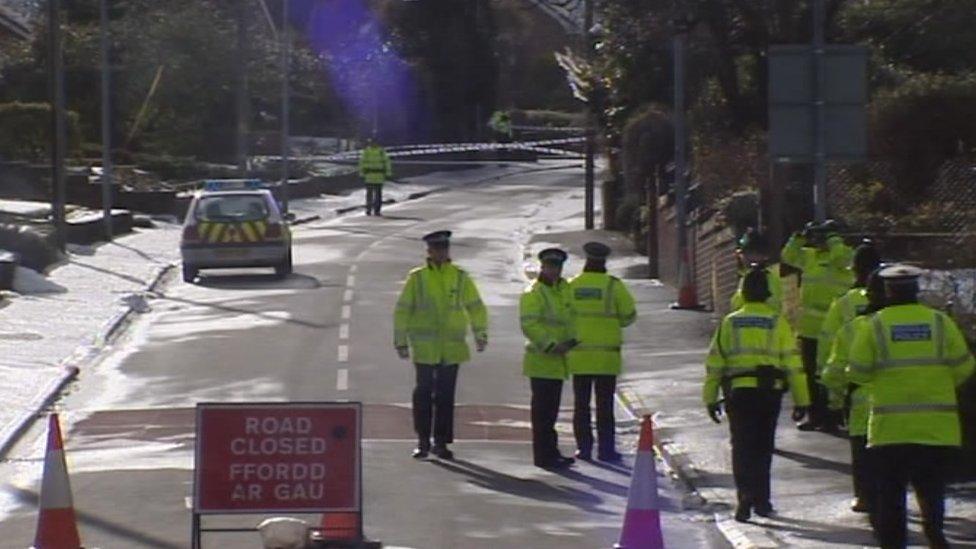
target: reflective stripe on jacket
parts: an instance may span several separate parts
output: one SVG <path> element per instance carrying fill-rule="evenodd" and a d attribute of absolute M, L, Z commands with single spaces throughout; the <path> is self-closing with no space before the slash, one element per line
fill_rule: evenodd
<path fill-rule="evenodd" d="M 385 150 L 381 147 L 375 145 L 373 146 L 367 146 L 361 153 L 358 166 L 360 175 L 366 184 L 383 184 L 388 178 L 392 177 L 392 166 L 389 158 Z"/>
<path fill-rule="evenodd" d="M 796 346 L 794 335 L 786 320 L 763 303 L 746 303 L 742 308 L 726 316 L 721 322 L 712 339 L 706 363 L 706 373 L 702 397 L 707 405 L 718 401 L 719 388 L 725 383 L 727 389 L 759 387 L 759 378 L 755 375 L 758 367 L 773 367 L 780 375 L 773 387 L 782 390 L 785 385 L 782 378 L 787 379 L 796 406 L 805 406 L 809 404 L 808 390 Z"/>
<path fill-rule="evenodd" d="M 801 312 L 797 330 L 799 336 L 815 339 L 819 337 L 822 323 L 833 300 L 847 292 L 854 282 L 854 277 L 849 268 L 853 255 L 853 250 L 839 237 L 830 237 L 827 250 L 822 250 L 806 246 L 803 236 L 793 235 L 783 249 L 781 255 L 783 263 L 793 266 L 802 272 L 801 285 Z"/>
<path fill-rule="evenodd" d="M 919 304 L 890 306 L 875 314 L 869 323 L 858 325 L 850 351 L 849 375 L 852 382 L 871 385 L 871 404 L 868 428 L 868 445 L 915 444 L 942 446 L 961 446 L 961 431 L 956 389 L 973 374 L 976 364 L 958 327 L 947 315 Z"/>
<path fill-rule="evenodd" d="M 621 350 L 622 340 L 622 328 L 630 325 L 637 319 L 634 299 L 624 283 L 617 278 L 604 273 L 592 272 L 583 272 L 569 281 L 576 313 L 576 331 L 579 344 L 567 356 L 570 374 L 603 375 L 619 375 L 622 369 Z"/>
<path fill-rule="evenodd" d="M 409 345 L 412 351 L 413 361 L 420 364 L 458 364 L 470 360 L 470 352 L 466 339 L 466 335 L 469 325 L 475 338 L 487 340 L 488 315 L 474 282 L 466 272 L 450 263 L 446 263 L 439 267 L 429 264 L 411 271 L 398 299 L 394 315 L 394 344 L 399 347 Z"/>
<path fill-rule="evenodd" d="M 857 316 L 836 333 L 836 337 L 832 338 L 831 350 L 821 376 L 821 381 L 830 393 L 830 408 L 834 410 L 842 410 L 849 395 L 850 399 L 848 417 L 848 431 L 850 436 L 863 436 L 867 435 L 870 406 L 870 387 L 865 385 L 854 385 L 850 379 L 849 358 L 850 348 L 855 334 L 861 325 L 870 325 L 871 316 Z"/>
<path fill-rule="evenodd" d="M 828 310 L 826 317 L 821 327 L 821 332 L 818 339 L 817 358 L 818 372 L 822 373 L 829 358 L 833 341 L 839 330 L 854 330 L 851 322 L 868 306 L 867 291 L 863 288 L 853 288 L 843 295 L 835 299 Z M 848 343 L 852 338 L 852 334 L 848 333 Z"/>
<path fill-rule="evenodd" d="M 575 321 L 575 311 L 572 294 L 569 284 L 561 278 L 553 287 L 537 280 L 529 286 L 521 296 L 519 308 L 521 329 L 526 338 L 525 353 L 523 363 L 523 374 L 528 377 L 555 379 L 565 379 L 569 376 L 566 355 L 559 355 L 551 352 L 555 345 L 576 338 Z"/>
<path fill-rule="evenodd" d="M 767 276 L 767 283 L 770 290 L 770 298 L 764 303 L 777 313 L 782 313 L 783 293 L 782 280 L 778 273 L 780 269 L 778 264 L 774 264 L 765 269 Z M 740 309 L 745 303 L 743 293 L 743 282 L 746 271 L 740 269 L 737 289 L 730 301 L 730 310 L 733 311 Z"/>

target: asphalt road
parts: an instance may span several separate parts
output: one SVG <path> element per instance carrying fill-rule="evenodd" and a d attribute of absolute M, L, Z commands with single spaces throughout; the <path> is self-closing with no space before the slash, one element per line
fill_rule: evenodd
<path fill-rule="evenodd" d="M 297 228 L 295 235 L 296 274 L 281 282 L 260 271 L 206 272 L 196 285 L 173 281 L 150 300 L 152 311 L 139 318 L 105 358 L 88 370 L 58 405 L 63 414 L 75 502 L 85 546 L 108 548 L 189 546 L 190 514 L 186 503 L 192 492 L 193 406 L 201 401 L 360 401 L 364 403 L 364 476 L 366 533 L 390 546 L 422 548 L 529 547 L 533 548 L 610 547 L 619 535 L 630 472 L 627 463 L 619 467 L 582 464 L 561 475 L 532 467 L 528 419 L 529 386 L 520 373 L 522 339 L 517 326 L 517 299 L 524 286 L 525 243 L 530 233 L 580 214 L 564 205 L 569 198 L 582 204 L 579 170 L 554 170 L 457 187 L 388 209 L 383 219 L 355 215 Z M 491 311 L 490 347 L 460 370 L 456 462 L 414 461 L 409 454 L 414 444 L 409 403 L 414 378 L 411 364 L 397 359 L 392 348 L 392 308 L 406 272 L 423 261 L 421 235 L 443 227 L 455 231 L 453 259 L 473 274 Z M 44 434 L 37 425 L 0 466 L 6 485 L 0 500 L 0 547 L 25 547 L 33 539 Z M 705 515 L 681 509 L 682 492 L 661 476 L 668 547 L 721 547 L 725 545 Z M 260 547 L 256 534 L 208 534 L 204 547 Z M 208 517 L 209 526 L 253 526 L 264 517 Z M 564 390 L 563 435 L 569 435 L 570 393 Z M 571 435 L 562 439 L 565 454 L 572 452 Z"/>

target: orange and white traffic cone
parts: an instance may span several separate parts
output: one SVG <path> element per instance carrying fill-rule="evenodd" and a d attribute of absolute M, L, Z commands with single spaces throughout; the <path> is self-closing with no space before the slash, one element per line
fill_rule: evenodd
<path fill-rule="evenodd" d="M 650 416 L 644 416 L 628 497 L 628 502 L 621 535 L 614 549 L 663 549 L 664 545 L 659 508 L 655 460 L 652 447 L 653 443 L 652 421 Z"/>
<path fill-rule="evenodd" d="M 686 249 L 682 256 L 679 266 L 679 282 L 680 286 L 679 290 L 678 301 L 671 305 L 671 309 L 680 310 L 701 310 L 703 306 L 698 302 L 697 289 L 692 272 L 689 257 L 689 253 Z"/>
<path fill-rule="evenodd" d="M 57 414 L 51 414 L 49 421 L 49 433 L 40 498 L 40 511 L 34 545 L 34 549 L 79 549 L 81 546 L 66 463 L 62 437 Z"/>

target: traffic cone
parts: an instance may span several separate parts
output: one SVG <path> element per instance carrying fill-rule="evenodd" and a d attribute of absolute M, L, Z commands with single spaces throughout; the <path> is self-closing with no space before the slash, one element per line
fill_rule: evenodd
<path fill-rule="evenodd" d="M 660 520 L 655 461 L 652 447 L 653 437 L 651 416 L 644 416 L 628 497 L 628 502 L 621 535 L 614 549 L 664 549 L 664 543 Z"/>
<path fill-rule="evenodd" d="M 62 438 L 57 414 L 51 414 L 49 421 L 49 433 L 40 498 L 40 511 L 34 545 L 34 549 L 77 549 L 81 547 L 66 464 Z"/>
<path fill-rule="evenodd" d="M 680 286 L 679 290 L 678 301 L 671 305 L 671 309 L 680 310 L 701 310 L 702 308 L 698 301 L 697 290 L 695 282 L 691 273 L 691 268 L 687 249 L 682 256 L 679 266 L 679 280 Z"/>

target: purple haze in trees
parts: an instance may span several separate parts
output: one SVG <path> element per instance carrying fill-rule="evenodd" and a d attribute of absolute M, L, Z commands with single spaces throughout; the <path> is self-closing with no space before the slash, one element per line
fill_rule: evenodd
<path fill-rule="evenodd" d="M 360 130 L 367 135 L 376 129 L 380 138 L 391 139 L 424 139 L 429 124 L 416 81 L 407 63 L 399 57 L 385 38 L 382 22 L 369 8 L 364 0 L 293 0 L 293 24 L 304 24 L 310 45 L 329 74 L 334 89 L 347 110 L 357 120 Z"/>

